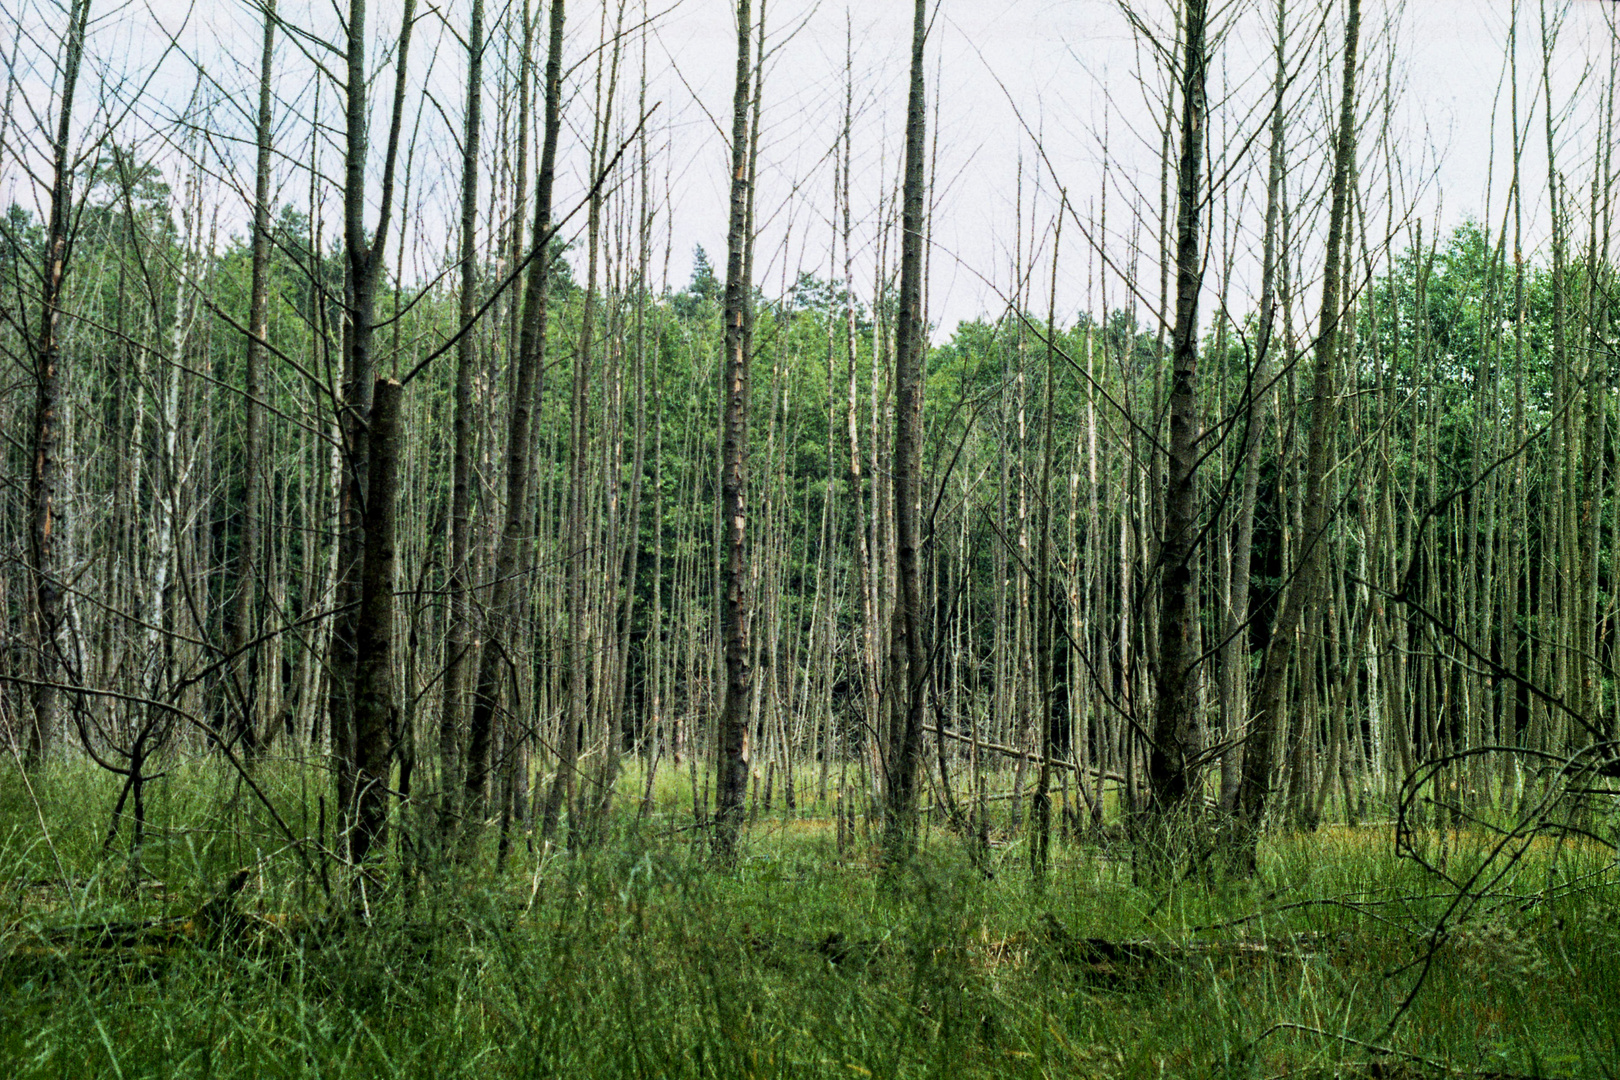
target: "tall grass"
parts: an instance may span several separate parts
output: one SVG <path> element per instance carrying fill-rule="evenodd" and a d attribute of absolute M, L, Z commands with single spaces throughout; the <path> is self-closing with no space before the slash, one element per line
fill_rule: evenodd
<path fill-rule="evenodd" d="M 0 783 L 0 1067 L 12 1077 L 824 1077 L 1271 1076 L 1395 1066 L 1579 1077 L 1620 1075 L 1620 904 L 1611 854 L 1596 845 L 1543 845 L 1528 851 L 1494 895 L 1435 943 L 1430 932 L 1456 897 L 1442 879 L 1395 854 L 1388 829 L 1332 829 L 1271 840 L 1254 881 L 1209 872 L 1156 882 L 1139 876 L 1121 853 L 1081 842 L 1062 846 L 1043 889 L 1031 883 L 1021 839 L 1010 834 L 980 862 L 937 825 L 911 866 L 882 870 L 860 838 L 840 849 L 835 831 L 814 809 L 759 815 L 739 864 L 724 872 L 706 864 L 690 820 L 690 795 L 671 776 L 655 787 L 652 812 L 639 813 L 640 777 L 626 781 L 626 809 L 589 851 L 516 855 L 499 875 L 491 858 L 424 876 L 394 869 L 364 923 L 333 916 L 318 879 L 232 781 L 209 770 L 179 771 L 154 788 L 142 880 L 131 881 L 121 840 L 102 850 L 115 786 L 67 766 L 25 790 L 15 773 Z M 142 936 L 140 923 L 193 913 L 237 866 L 253 871 L 239 900 L 243 921 L 224 932 Z M 314 781 L 289 767 L 264 777 L 284 819 L 314 838 L 320 812 Z M 1100 960 L 1085 938 L 1160 949 L 1144 962 Z M 1453 877 L 1490 851 L 1460 832 L 1447 850 Z M 1387 1038 L 1381 1032 L 1428 957 L 1422 990 Z M 130 931 L 126 941 L 96 936 L 109 923 Z"/>

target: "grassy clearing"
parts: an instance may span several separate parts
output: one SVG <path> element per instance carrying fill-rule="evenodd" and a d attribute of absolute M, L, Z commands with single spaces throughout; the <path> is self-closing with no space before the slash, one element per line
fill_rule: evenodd
<path fill-rule="evenodd" d="M 365 928 L 328 921 L 317 872 L 311 875 L 234 784 L 211 773 L 178 773 L 152 791 L 152 833 L 135 883 L 120 841 L 101 851 L 115 788 L 85 772 L 46 776 L 32 797 L 14 773 L 0 781 L 0 1056 L 6 1076 L 237 1077 L 939 1077 L 1376 1075 L 1458 1072 L 1571 1077 L 1620 1076 L 1620 895 L 1611 851 L 1598 845 L 1538 842 L 1440 942 L 1429 932 L 1457 898 L 1444 881 L 1395 854 L 1389 828 L 1329 829 L 1270 842 L 1255 882 L 1208 875 L 1162 885 L 1138 884 L 1128 861 L 1088 844 L 1061 845 L 1045 889 L 1031 885 L 1024 845 L 1013 837 L 992 851 L 989 878 L 965 857 L 962 842 L 935 829 L 913 867 L 885 875 L 861 833 L 841 852 L 825 814 L 761 815 L 733 872 L 704 867 L 680 812 L 691 792 L 660 784 L 651 813 L 638 817 L 639 781 L 626 780 L 628 810 L 604 841 L 581 855 L 516 856 L 502 876 L 487 865 L 407 886 L 398 874 Z M 288 768 L 267 777 L 284 819 L 314 837 L 320 816 L 315 777 Z M 1490 857 L 1484 836 L 1467 832 L 1430 837 L 1455 879 Z M 198 913 L 231 870 L 252 868 L 229 925 L 209 925 Z M 1421 973 L 1424 985 L 1391 1035 L 1381 1030 Z M 1382 1038 L 1390 1056 L 1362 1046 Z"/>

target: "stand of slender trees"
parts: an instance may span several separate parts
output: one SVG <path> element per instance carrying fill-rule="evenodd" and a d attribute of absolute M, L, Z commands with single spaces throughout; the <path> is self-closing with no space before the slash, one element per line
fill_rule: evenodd
<path fill-rule="evenodd" d="M 700 249 L 687 285 L 669 243 L 678 172 L 650 85 L 657 12 L 629 0 L 434 9 L 351 0 L 335 37 L 275 1 L 249 7 L 263 48 L 239 115 L 201 82 L 177 115 L 144 106 L 139 83 L 82 91 L 99 43 L 91 0 L 0 19 L 8 55 L 0 166 L 15 201 L 0 222 L 0 423 L 8 433 L 0 511 L 0 735 L 27 772 L 85 760 L 119 777 L 110 826 L 138 861 L 151 782 L 178 756 L 213 761 L 248 780 L 291 762 L 320 769 L 342 859 L 470 859 L 494 822 L 503 860 L 516 837 L 572 846 L 596 843 L 616 814 L 679 811 L 732 860 L 756 814 L 786 807 L 882 833 L 889 858 L 906 859 L 927 819 L 981 849 L 996 831 L 1029 831 L 1037 876 L 1056 836 L 1163 821 L 1219 824 L 1248 869 L 1264 829 L 1386 816 L 1405 777 L 1431 768 L 1434 813 L 1512 812 L 1572 756 L 1613 743 L 1620 710 L 1612 549 L 1620 523 L 1615 296 L 1616 44 L 1599 42 L 1579 86 L 1555 79 L 1568 10 L 1503 0 L 1507 186 L 1476 218 L 1442 232 L 1413 194 L 1418 153 L 1393 127 L 1400 36 L 1356 0 L 1130 1 L 1120 14 L 1139 42 L 1160 151 L 1158 189 L 1105 168 L 1094 192 L 1057 173 L 1034 131 L 1009 183 L 1017 224 L 997 317 L 938 329 L 927 313 L 939 129 L 928 130 L 938 12 L 916 0 L 900 143 L 870 177 L 857 164 L 861 86 L 852 31 L 826 154 L 787 199 L 831 201 L 800 219 L 759 204 L 772 153 L 773 58 L 797 47 L 793 20 L 737 0 L 723 279 Z M 452 17 L 463 108 L 430 93 L 418 34 Z M 1267 86 L 1233 73 L 1224 53 L 1238 24 L 1267 41 Z M 423 224 L 422 191 L 455 189 L 458 214 Z M 810 233 L 825 255 L 765 282 Z M 418 143 L 440 120 L 459 175 Z M 1079 265 L 1093 284 L 1065 310 L 1058 280 Z M 783 217 L 796 222 L 771 260 L 754 253 Z M 440 251 L 431 273 L 407 275 L 405 251 Z M 311 83 L 294 93 L 278 71 L 307 64 Z"/>

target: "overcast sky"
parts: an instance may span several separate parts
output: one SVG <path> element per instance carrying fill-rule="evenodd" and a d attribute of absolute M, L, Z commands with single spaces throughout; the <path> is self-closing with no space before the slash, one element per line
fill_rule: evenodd
<path fill-rule="evenodd" d="M 1157 303 L 1156 239 L 1160 149 L 1155 117 L 1165 78 L 1141 34 L 1133 34 L 1117 0 L 941 0 L 927 53 L 936 169 L 929 315 L 945 335 L 959 320 L 1000 314 L 1017 278 L 1014 265 L 1040 264 L 1027 306 L 1046 310 L 1051 234 L 1060 187 L 1074 209 L 1063 236 L 1057 288 L 1060 316 L 1130 301 L 1119 275 L 1134 265 L 1146 302 Z M 910 1 L 771 0 L 762 153 L 759 278 L 770 293 L 802 269 L 827 277 L 834 181 L 832 150 L 842 125 L 847 40 L 856 106 L 853 194 L 858 292 L 872 293 L 879 201 L 891 198 L 898 177 L 910 25 Z M 1474 215 L 1499 223 L 1505 202 L 1509 132 L 1505 60 L 1512 0 L 1364 0 L 1364 112 L 1373 112 L 1387 72 L 1396 91 L 1394 154 L 1363 140 L 1363 187 L 1370 220 L 1383 220 L 1391 203 L 1431 231 Z M 658 221 L 657 262 L 668 249 L 671 284 L 685 284 L 698 243 L 723 265 L 728 117 L 735 49 L 734 7 L 724 0 L 648 0 L 652 29 L 627 41 L 617 115 L 628 129 L 645 45 L 656 198 L 670 198 Z M 170 120 L 196 84 L 188 56 L 199 58 L 214 84 L 216 128 L 241 132 L 257 57 L 257 15 L 246 2 L 199 5 L 163 0 L 111 6 L 96 0 L 89 97 L 103 108 L 80 113 L 86 129 L 115 117 L 121 141 L 137 141 L 179 181 Z M 1233 308 L 1243 307 L 1253 276 L 1243 266 L 1258 244 L 1264 139 L 1237 153 L 1262 126 L 1271 68 L 1271 0 L 1216 2 L 1223 37 L 1215 72 L 1213 131 L 1231 177 L 1212 214 L 1216 250 L 1234 251 Z M 462 57 L 444 25 L 431 16 L 420 24 L 412 55 L 411 130 L 417 144 L 407 218 L 406 277 L 432 275 L 454 249 L 457 156 L 451 130 L 462 114 Z M 1608 78 L 1616 0 L 1547 0 L 1560 26 L 1553 70 L 1559 162 L 1573 184 L 1588 184 L 1603 136 L 1600 88 Z M 336 236 L 338 145 L 310 151 L 315 59 L 340 66 L 341 58 L 283 38 L 277 53 L 281 200 L 307 205 L 312 159 L 326 178 L 315 187 Z M 1342 0 L 1325 23 L 1308 0 L 1292 0 L 1294 48 L 1303 66 L 1290 103 L 1298 119 L 1290 173 L 1292 196 L 1307 202 L 1321 185 L 1326 115 L 1336 80 L 1323 57 L 1339 48 Z M 574 1 L 570 11 L 571 128 L 564 141 L 565 206 L 583 190 L 601 6 Z M 1538 3 L 1526 2 L 1520 14 L 1520 108 L 1535 107 L 1524 165 L 1534 243 L 1545 233 L 1546 165 Z M 24 26 L 13 133 L 47 108 L 49 69 L 26 41 L 45 41 L 61 16 L 48 0 L 20 0 Z M 281 0 L 284 14 L 317 37 L 336 37 L 331 3 Z M 36 204 L 15 152 L 0 158 L 0 200 Z M 208 189 L 228 233 L 246 218 L 240 197 L 224 179 Z M 399 15 L 396 3 L 372 4 L 378 63 Z M 1169 0 L 1132 0 L 1147 25 L 1163 33 L 1174 18 Z M 251 155 L 221 138 L 222 175 L 243 176 Z M 143 97 L 126 115 L 103 79 L 147 86 Z M 147 83 L 172 32 L 181 46 Z M 324 124 L 338 119 L 329 85 L 320 104 Z M 464 2 L 438 8 L 463 32 Z M 639 22 L 642 0 L 629 0 L 627 24 Z M 492 19 L 522 1 L 490 2 Z M 486 165 L 497 167 L 497 145 L 486 139 Z M 506 204 L 491 198 L 489 223 Z M 491 89 L 485 117 L 500 109 Z"/>
<path fill-rule="evenodd" d="M 1059 185 L 1084 219 L 1102 212 L 1104 139 L 1109 158 L 1109 259 L 1128 264 L 1135 210 L 1156 216 L 1160 149 L 1153 110 L 1164 79 L 1113 0 L 943 0 L 930 41 L 930 94 L 937 93 L 938 161 L 930 315 L 946 332 L 960 319 L 999 313 L 1010 290 L 1015 252 L 1028 261 L 1032 217 L 1038 245 L 1044 245 Z M 1414 206 L 1427 231 L 1488 214 L 1499 228 L 1507 186 L 1510 133 L 1506 57 L 1512 0 L 1367 0 L 1364 13 L 1364 92 L 1379 92 L 1387 68 L 1396 91 L 1397 204 Z M 809 174 L 837 126 L 847 18 L 853 26 L 857 93 L 870 98 L 857 174 L 868 186 L 853 202 L 871 211 L 882 175 L 891 186 L 897 170 L 911 4 L 889 0 L 849 9 L 823 2 L 783 48 L 767 82 L 766 158 L 778 167 L 776 187 L 762 185 L 762 207 Z M 1553 78 L 1560 163 L 1574 182 L 1588 178 L 1602 134 L 1596 91 L 1609 73 L 1613 0 L 1549 3 L 1560 25 Z M 733 18 L 720 3 L 686 3 L 664 23 L 658 38 L 706 107 L 721 117 L 729 102 Z M 1225 37 L 1219 79 L 1236 90 L 1211 121 L 1234 144 L 1265 119 L 1249 106 L 1265 96 L 1271 68 L 1269 23 L 1247 5 L 1219 5 Z M 707 155 L 689 159 L 676 220 L 676 249 L 720 248 L 724 235 L 724 148 L 718 142 Z M 1059 276 L 1059 316 L 1098 301 L 1104 273 L 1076 227 L 1065 233 Z M 1302 189 L 1318 181 L 1322 83 L 1304 77 L 1294 93 L 1304 126 L 1317 132 L 1303 139 L 1292 175 Z M 1527 2 L 1520 13 L 1520 108 L 1541 107 L 1539 8 Z M 1229 204 L 1243 221 L 1231 243 L 1241 252 L 1255 246 L 1260 217 L 1240 202 L 1261 197 L 1260 174 L 1235 174 Z M 1524 166 L 1526 197 L 1544 207 L 1547 181 L 1544 112 L 1533 120 Z M 1150 0 L 1136 4 L 1148 22 L 1164 27 L 1171 5 Z M 772 27 L 796 26 L 801 9 L 778 3 L 770 11 Z M 1367 161 L 1363 177 L 1371 187 L 1387 186 L 1383 161 Z M 826 191 L 796 194 L 817 204 L 797 215 L 806 221 L 825 211 Z M 1026 234 L 1019 251 L 1017 232 L 1020 170 Z M 1539 243 L 1548 221 L 1535 212 L 1528 243 Z M 1330 21 L 1324 35 L 1337 50 L 1342 25 Z M 1031 306 L 1044 311 L 1047 269 Z M 1157 297 L 1157 274 L 1145 262 L 1139 268 Z M 1116 282 L 1109 303 L 1116 307 L 1124 294 Z M 1314 12 L 1296 1 L 1302 25 Z M 1031 130 L 1039 134 L 1045 157 L 1036 154 Z M 1265 155 L 1262 141 L 1251 156 L 1258 165 Z M 826 249 L 819 236 L 807 250 Z"/>

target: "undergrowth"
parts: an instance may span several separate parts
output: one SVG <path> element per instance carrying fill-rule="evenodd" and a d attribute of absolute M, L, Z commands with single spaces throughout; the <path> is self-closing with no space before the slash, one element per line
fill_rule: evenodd
<path fill-rule="evenodd" d="M 280 814 L 304 842 L 301 853 L 228 777 L 181 771 L 153 789 L 148 838 L 134 874 L 124 834 L 105 842 L 115 790 L 83 771 L 48 774 L 26 790 L 15 773 L 0 782 L 0 1059 L 6 1077 L 645 1077 L 652 1078 L 1464 1075 L 1620 1076 L 1620 897 L 1611 850 L 1589 843 L 1537 841 L 1462 919 L 1448 880 L 1396 853 L 1388 825 L 1272 837 L 1253 880 L 1213 871 L 1151 878 L 1121 848 L 1073 838 L 1058 846 L 1045 885 L 1033 884 L 1022 840 L 1008 831 L 983 859 L 936 825 L 910 865 L 884 869 L 860 828 L 841 840 L 822 807 L 758 815 L 735 867 L 712 867 L 673 790 L 641 813 L 639 781 L 603 837 L 586 851 L 532 851 L 520 840 L 502 872 L 487 851 L 469 862 L 395 860 L 369 891 L 365 919 L 352 915 L 341 868 L 320 863 L 317 781 L 289 768 L 265 780 Z M 1453 880 L 1493 854 L 1482 836 L 1466 831 L 1438 835 Z M 237 868 L 248 870 L 227 922 L 207 923 L 209 900 Z"/>

